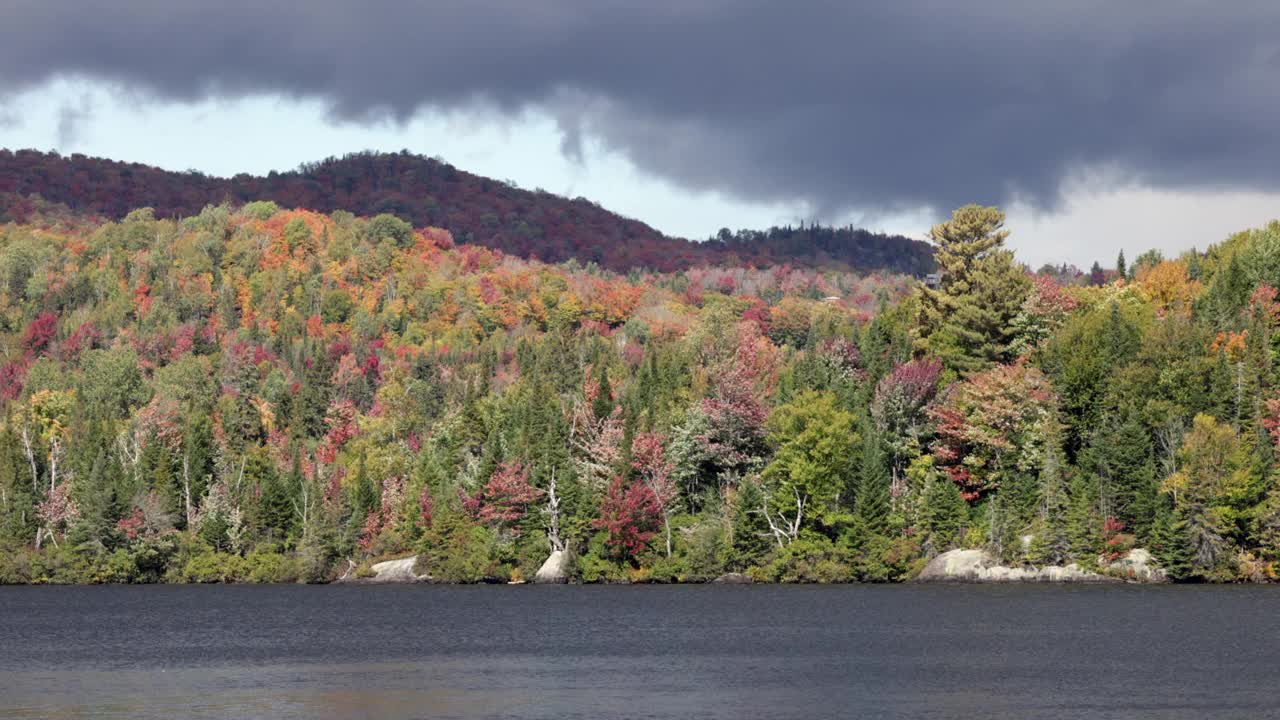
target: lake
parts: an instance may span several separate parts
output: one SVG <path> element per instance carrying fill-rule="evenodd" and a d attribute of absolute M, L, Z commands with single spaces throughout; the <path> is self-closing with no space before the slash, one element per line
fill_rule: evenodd
<path fill-rule="evenodd" d="M 1280 716 L 1275 684 L 1280 674 L 1280 587 L 918 586 L 482 586 L 222 586 L 0 587 L 0 718 L 911 718 L 1228 718 Z"/>

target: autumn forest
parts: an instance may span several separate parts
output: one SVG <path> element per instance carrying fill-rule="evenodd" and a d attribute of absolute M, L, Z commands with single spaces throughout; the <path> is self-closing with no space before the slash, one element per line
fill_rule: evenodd
<path fill-rule="evenodd" d="M 1280 572 L 1280 222 L 1171 257 L 1152 250 L 1091 267 L 1025 268 L 1005 245 L 1010 229 L 998 208 L 965 205 L 929 232 L 931 243 L 821 226 L 730 232 L 701 243 L 672 238 L 587 203 L 509 187 L 415 155 L 355 155 L 271 177 L 222 180 L 89 159 L 4 151 L 0 159 L 0 501 L 0 583 L 319 582 L 365 577 L 379 560 L 414 557 L 416 572 L 440 582 L 530 581 L 554 550 L 566 556 L 567 580 L 585 582 L 701 582 L 732 574 L 762 582 L 887 582 L 913 579 L 931 559 L 951 549 L 982 548 L 1011 567 L 1077 566 L 1105 574 L 1112 559 L 1144 547 L 1171 581 L 1273 581 Z"/>

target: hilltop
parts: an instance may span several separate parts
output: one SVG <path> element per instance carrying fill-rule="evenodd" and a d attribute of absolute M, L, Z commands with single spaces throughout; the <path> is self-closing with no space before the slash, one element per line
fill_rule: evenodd
<path fill-rule="evenodd" d="M 29 150 L 0 150 L 0 196 L 0 220 L 28 220 L 32 195 L 67 206 L 74 211 L 119 220 L 136 208 L 151 207 L 160 218 L 197 216 L 206 205 L 271 200 L 284 207 L 329 212 L 343 209 L 359 215 L 393 214 L 419 227 L 447 228 L 458 242 L 487 246 L 520 257 L 554 263 L 574 259 L 620 272 L 645 268 L 669 273 L 698 265 L 753 266 L 787 265 L 868 272 L 887 271 L 921 276 L 933 269 L 932 250 L 926 242 L 847 227 L 799 226 L 722 233 L 703 242 L 668 236 L 640 221 L 623 217 L 581 197 L 571 199 L 466 172 L 440 160 L 407 153 L 357 153 L 303 165 L 296 171 L 220 178 L 193 171 L 174 172 L 137 163 Z"/>

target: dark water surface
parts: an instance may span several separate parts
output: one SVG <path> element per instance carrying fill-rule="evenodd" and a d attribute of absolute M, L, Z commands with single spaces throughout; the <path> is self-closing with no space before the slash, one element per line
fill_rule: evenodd
<path fill-rule="evenodd" d="M 1207 718 L 1280 717 L 1280 588 L 965 586 L 727 587 L 156 586 L 152 587 L 0 587 L 0 718 L 473 718 Z"/>

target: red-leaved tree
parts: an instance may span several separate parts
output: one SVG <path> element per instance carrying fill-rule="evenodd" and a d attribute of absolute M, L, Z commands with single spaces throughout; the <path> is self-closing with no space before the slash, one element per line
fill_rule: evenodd
<path fill-rule="evenodd" d="M 542 497 L 543 491 L 531 485 L 527 468 L 519 462 L 511 461 L 501 464 L 487 482 L 476 494 L 464 499 L 463 507 L 479 521 L 516 536 L 520 534 L 518 523 L 526 517 L 531 506 Z"/>
<path fill-rule="evenodd" d="M 678 498 L 678 488 L 672 477 L 672 463 L 667 459 L 664 447 L 664 439 L 659 433 L 642 433 L 634 439 L 632 446 L 632 466 L 638 477 L 653 494 L 661 513 L 665 536 L 666 556 L 671 557 L 672 545 L 670 518 Z"/>
<path fill-rule="evenodd" d="M 891 497 L 895 504 L 906 491 L 905 469 L 910 459 L 919 453 L 927 423 L 926 407 L 935 394 L 942 367 L 939 361 L 928 359 L 919 359 L 897 366 L 877 384 L 871 408 L 872 415 L 891 452 Z"/>
<path fill-rule="evenodd" d="M 1038 466 L 1046 446 L 1051 425 L 1056 422 L 1057 399 L 1048 380 L 1039 370 L 1020 364 L 999 366 L 952 385 L 928 412 L 936 424 L 937 438 L 933 445 L 933 454 L 966 499 L 973 502 L 996 488 L 1014 471 L 1025 471 Z"/>
<path fill-rule="evenodd" d="M 662 522 L 662 510 L 660 500 L 644 482 L 627 483 L 622 477 L 615 477 L 601 504 L 599 517 L 593 521 L 592 526 L 607 533 L 607 545 L 615 556 L 621 559 L 633 559 L 646 548 L 656 534 Z"/>

